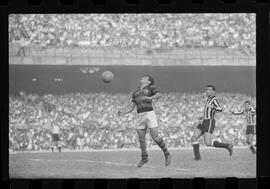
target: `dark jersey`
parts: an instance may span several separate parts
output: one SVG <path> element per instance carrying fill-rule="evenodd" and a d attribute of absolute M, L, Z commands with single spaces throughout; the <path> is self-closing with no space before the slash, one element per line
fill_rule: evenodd
<path fill-rule="evenodd" d="M 132 102 L 136 104 L 135 105 L 137 109 L 137 113 L 139 113 L 151 111 L 153 110 L 152 100 L 141 100 L 140 98 L 145 96 L 150 97 L 154 95 L 158 92 L 158 90 L 157 88 L 150 85 L 147 86 L 141 89 L 140 88 L 133 93 L 132 96 Z"/>

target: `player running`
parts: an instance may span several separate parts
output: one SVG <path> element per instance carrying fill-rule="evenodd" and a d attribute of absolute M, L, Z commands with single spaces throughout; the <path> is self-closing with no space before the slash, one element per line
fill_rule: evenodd
<path fill-rule="evenodd" d="M 240 115 L 245 114 L 246 116 L 246 124 L 247 122 L 246 131 L 246 140 L 249 147 L 253 154 L 256 154 L 256 145 L 253 140 L 253 138 L 255 134 L 255 120 L 256 112 L 255 110 L 251 105 L 250 101 L 245 101 L 245 108 L 241 111 L 237 112 L 233 111 L 230 112 L 234 115 Z"/>
<path fill-rule="evenodd" d="M 146 140 L 145 138 L 148 128 L 150 132 L 153 139 L 156 143 L 162 150 L 165 156 L 165 165 L 168 166 L 171 162 L 172 157 L 167 148 L 163 140 L 158 133 L 158 124 L 156 115 L 152 104 L 152 100 L 157 99 L 161 97 L 161 95 L 157 89 L 153 85 L 155 80 L 151 76 L 147 75 L 142 77 L 140 81 L 141 85 L 132 95 L 132 106 L 127 109 L 122 111 L 118 110 L 118 115 L 121 116 L 132 112 L 136 106 L 137 112 L 137 119 L 136 128 L 138 135 L 140 144 L 141 152 L 141 159 L 137 166 L 140 168 L 146 163 L 148 162 L 148 154 L 146 148 Z"/>
<path fill-rule="evenodd" d="M 194 130 L 194 132 L 192 138 L 192 142 L 195 158 L 193 159 L 197 160 L 201 160 L 201 158 L 199 150 L 199 143 L 198 139 L 202 136 L 204 137 L 204 142 L 206 146 L 213 146 L 217 148 L 224 148 L 228 150 L 231 157 L 233 153 L 233 145 L 231 144 L 225 143 L 221 143 L 217 141 L 212 139 L 212 134 L 215 128 L 215 114 L 216 112 L 220 112 L 223 110 L 221 109 L 219 101 L 215 95 L 215 87 L 212 85 L 207 85 L 206 90 L 207 96 L 208 96 L 204 109 L 203 119 L 197 126 Z"/>

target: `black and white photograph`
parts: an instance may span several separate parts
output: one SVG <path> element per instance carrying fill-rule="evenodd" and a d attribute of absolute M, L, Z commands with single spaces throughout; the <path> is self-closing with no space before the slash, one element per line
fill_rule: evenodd
<path fill-rule="evenodd" d="M 256 140 L 256 13 L 153 13 L 149 14 L 121 13 L 109 14 L 8 14 L 9 52 L 9 177 L 34 179 L 53 178 L 82 178 L 86 179 L 99 178 L 190 178 L 198 177 L 213 178 L 235 177 L 240 178 L 256 178 L 256 160 L 257 151 Z"/>

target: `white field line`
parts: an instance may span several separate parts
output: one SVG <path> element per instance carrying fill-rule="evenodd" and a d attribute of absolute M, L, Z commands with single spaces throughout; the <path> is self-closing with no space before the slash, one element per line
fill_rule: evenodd
<path fill-rule="evenodd" d="M 97 163 L 111 165 L 118 166 L 122 166 L 137 167 L 137 165 L 135 164 L 125 163 L 121 163 L 106 161 L 87 160 L 72 160 L 78 162 L 92 163 L 96 164 Z M 166 168 L 164 164 L 164 167 L 160 167 L 150 166 L 146 164 L 146 165 L 143 166 L 143 168 L 157 169 L 164 168 L 171 170 L 178 171 L 182 171 L 180 172 L 187 171 L 192 171 L 191 169 L 179 168 L 173 168 L 169 166 L 167 167 Z M 30 159 L 28 160 L 35 161 L 45 161 L 58 162 L 56 161 L 61 162 L 66 162 L 70 160 L 56 160 L 48 159 L 44 160 L 40 159 Z"/>
<path fill-rule="evenodd" d="M 123 148 L 121 149 L 91 149 L 79 150 L 75 150 L 63 149 L 62 152 L 116 152 L 125 151 L 123 152 L 132 151 L 140 151 L 140 149 L 138 148 Z M 51 151 L 49 150 L 45 151 L 16 151 L 14 152 L 10 151 L 9 154 L 27 153 L 51 153 Z M 191 150 L 194 148 L 190 147 L 182 147 L 176 148 L 178 147 L 171 147 L 173 148 L 168 148 L 169 151 L 176 151 L 187 150 Z M 160 151 L 162 150 L 158 147 L 147 148 L 148 151 Z M 248 148 L 248 146 L 234 146 L 234 149 L 243 149 Z M 214 149 L 216 148 L 210 147 L 200 147 L 200 150 L 207 150 Z M 57 153 L 59 152 L 55 152 L 53 153 Z"/>

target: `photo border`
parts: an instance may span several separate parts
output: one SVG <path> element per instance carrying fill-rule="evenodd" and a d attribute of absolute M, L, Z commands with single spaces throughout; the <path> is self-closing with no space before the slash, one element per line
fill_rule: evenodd
<path fill-rule="evenodd" d="M 270 71 L 269 56 L 270 53 L 269 48 L 269 34 L 270 30 L 269 23 L 269 3 L 261 0 L 257 4 L 255 0 L 236 0 L 235 3 L 224 3 L 223 0 L 206 0 L 202 1 L 198 0 L 185 0 L 181 1 L 171 0 L 169 4 L 159 4 L 157 0 L 139 0 L 139 5 L 130 4 L 126 4 L 124 0 L 106 0 L 106 5 L 94 5 L 92 0 L 74 0 L 73 4 L 63 6 L 56 0 L 41 0 L 41 5 L 31 6 L 27 4 L 28 0 L 22 0 L 17 2 L 16 0 L 10 0 L 7 6 L 0 6 L 0 57 L 4 59 L 1 65 L 1 106 L 1 184 L 9 185 L 12 188 L 41 188 L 42 186 L 46 188 L 56 188 L 60 187 L 81 188 L 87 187 L 94 188 L 147 188 L 151 186 L 159 186 L 159 188 L 243 188 L 254 188 L 256 185 L 259 189 L 264 184 L 268 184 L 269 174 L 269 146 L 270 140 L 269 133 L 269 127 L 267 118 L 270 114 L 269 109 L 269 83 L 268 85 Z M 257 112 L 257 143 L 258 147 L 257 152 L 257 179 L 240 179 L 236 178 L 212 179 L 197 178 L 191 179 L 172 179 L 168 178 L 156 179 L 58 179 L 40 179 L 36 180 L 28 179 L 8 179 L 8 121 L 7 117 L 8 111 L 8 100 L 6 100 L 7 94 L 9 92 L 8 83 L 8 14 L 23 13 L 149 13 L 147 12 L 156 13 L 237 13 L 241 12 L 252 13 L 256 13 L 256 90 Z"/>

